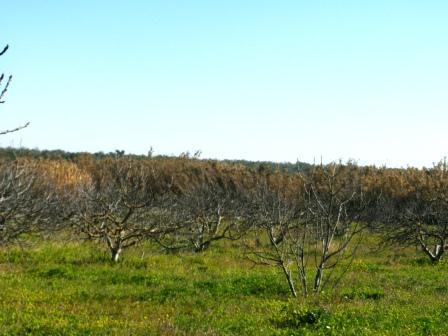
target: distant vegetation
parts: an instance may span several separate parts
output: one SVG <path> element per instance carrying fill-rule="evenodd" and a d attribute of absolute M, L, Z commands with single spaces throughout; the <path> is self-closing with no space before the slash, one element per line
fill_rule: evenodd
<path fill-rule="evenodd" d="M 110 157 L 125 156 L 130 158 L 141 159 L 148 158 L 149 156 L 153 156 L 151 151 L 146 155 L 127 154 L 122 150 L 117 150 L 113 152 L 106 153 L 102 152 L 91 153 L 83 152 L 69 152 L 61 150 L 45 150 L 22 148 L 4 147 L 0 149 L 0 158 L 10 158 L 10 159 L 18 157 L 40 158 L 51 159 L 61 159 L 71 161 L 75 160 L 80 157 L 86 155 L 98 159 Z M 296 163 L 282 162 L 282 163 L 267 161 L 230 160 L 222 160 L 221 162 L 240 165 L 257 170 L 264 170 L 290 172 L 294 172 L 303 171 L 308 169 L 313 165 L 303 162 L 297 161 Z M 170 156 L 162 155 L 156 156 L 168 158 Z M 188 152 L 180 156 L 189 156 Z M 218 161 L 216 160 L 203 160 L 206 161 Z"/>

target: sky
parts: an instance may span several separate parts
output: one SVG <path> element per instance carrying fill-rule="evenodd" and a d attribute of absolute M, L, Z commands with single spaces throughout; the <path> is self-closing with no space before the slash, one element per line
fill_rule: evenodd
<path fill-rule="evenodd" d="M 153 0 L 106 1 L 102 0 L 16 0 L 2 2 L 0 16 L 0 45 L 9 44 L 11 48 L 0 59 L 0 71 L 14 76 L 5 104 L 0 105 L 0 129 L 12 128 L 29 121 L 31 125 L 23 130 L 0 138 L 0 146 L 8 146 L 90 152 L 124 150 L 128 153 L 146 154 L 152 146 L 156 154 L 176 155 L 201 150 L 203 158 L 320 162 L 352 159 L 361 164 L 387 165 L 391 167 L 430 166 L 448 155 L 448 1 L 378 0 L 373 1 L 231 0 Z"/>

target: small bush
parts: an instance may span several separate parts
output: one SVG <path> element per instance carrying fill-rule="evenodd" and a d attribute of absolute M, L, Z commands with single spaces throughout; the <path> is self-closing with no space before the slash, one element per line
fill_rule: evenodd
<path fill-rule="evenodd" d="M 322 308 L 318 307 L 314 308 L 304 307 L 299 307 L 292 305 L 283 308 L 282 313 L 282 318 L 278 321 L 277 326 L 281 328 L 295 328 L 312 327 L 316 327 L 329 317 L 329 312 Z"/>
<path fill-rule="evenodd" d="M 347 300 L 352 300 L 356 299 L 365 300 L 374 300 L 374 301 L 382 299 L 385 295 L 383 291 L 373 288 L 367 287 L 363 287 L 361 288 L 357 288 L 353 289 L 349 292 L 342 293 L 342 297 Z"/>

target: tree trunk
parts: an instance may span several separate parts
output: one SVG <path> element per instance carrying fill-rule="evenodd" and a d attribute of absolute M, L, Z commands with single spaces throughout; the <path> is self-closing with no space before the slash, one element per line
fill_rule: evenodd
<path fill-rule="evenodd" d="M 287 268 L 282 262 L 282 268 L 285 275 L 287 279 L 290 290 L 293 297 L 297 297 L 297 293 L 295 287 L 292 276 L 291 271 L 287 269 Z"/>
<path fill-rule="evenodd" d="M 119 258 L 122 251 L 122 248 L 118 246 L 118 247 L 111 249 L 111 258 L 113 262 L 117 262 Z"/>
<path fill-rule="evenodd" d="M 302 264 L 299 268 L 299 275 L 302 287 L 302 292 L 304 297 L 307 297 L 308 295 L 308 287 L 306 275 L 304 264 L 302 262 Z"/>
<path fill-rule="evenodd" d="M 420 240 L 419 241 L 423 252 L 425 252 L 433 263 L 438 263 L 442 258 L 444 254 L 444 248 L 443 244 L 439 244 L 435 246 L 434 251 L 431 251 L 425 243 L 424 241 Z"/>
<path fill-rule="evenodd" d="M 314 291 L 315 293 L 319 293 L 321 289 L 323 274 L 324 268 L 324 264 L 320 264 L 316 272 L 314 284 Z"/>

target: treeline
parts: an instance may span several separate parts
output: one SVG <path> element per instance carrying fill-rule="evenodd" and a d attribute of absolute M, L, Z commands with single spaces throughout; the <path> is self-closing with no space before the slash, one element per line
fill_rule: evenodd
<path fill-rule="evenodd" d="M 7 149 L 0 152 L 0 242 L 5 245 L 35 233 L 50 234 L 59 230 L 67 230 L 76 237 L 101 242 L 109 249 L 112 260 L 117 261 L 125 249 L 145 241 L 153 241 L 167 251 L 180 253 L 184 251 L 202 252 L 222 238 L 241 242 L 252 262 L 276 266 L 282 271 L 293 295 L 297 297 L 298 287 L 304 296 L 311 292 L 318 293 L 326 286 L 337 283 L 344 273 L 336 266 L 347 265 L 343 261 L 351 258 L 362 243 L 363 232 L 379 232 L 386 243 L 417 244 L 433 262 L 441 260 L 447 246 L 448 230 L 448 178 L 446 164 L 440 164 L 430 169 L 392 169 L 372 167 L 360 167 L 353 163 L 309 166 L 305 169 L 292 170 L 252 167 L 239 163 L 201 160 L 185 155 L 178 157 L 128 156 L 121 152 L 103 156 L 84 154 L 70 156 L 53 153 L 49 156 L 23 151 L 11 156 Z"/>
<path fill-rule="evenodd" d="M 114 150 L 116 151 L 106 153 L 102 152 L 91 153 L 85 152 L 69 152 L 61 150 L 44 150 L 24 148 L 17 148 L 9 147 L 1 148 L 0 146 L 0 158 L 5 159 L 25 158 L 64 160 L 71 161 L 75 161 L 79 158 L 85 156 L 89 156 L 96 159 L 103 159 L 113 157 L 125 157 L 137 159 L 144 159 L 153 157 L 153 151 L 150 149 L 146 155 L 126 154 L 124 150 Z M 222 162 L 233 164 L 238 164 L 256 170 L 264 170 L 290 172 L 294 172 L 305 171 L 311 168 L 312 165 L 298 160 L 294 163 L 286 162 L 254 161 L 244 160 L 222 160 Z M 194 158 L 199 159 L 200 156 L 186 152 L 179 155 L 180 157 L 189 158 Z M 155 157 L 160 157 L 168 158 L 171 156 L 162 155 L 158 155 Z M 217 160 L 208 160 L 212 162 Z"/>

